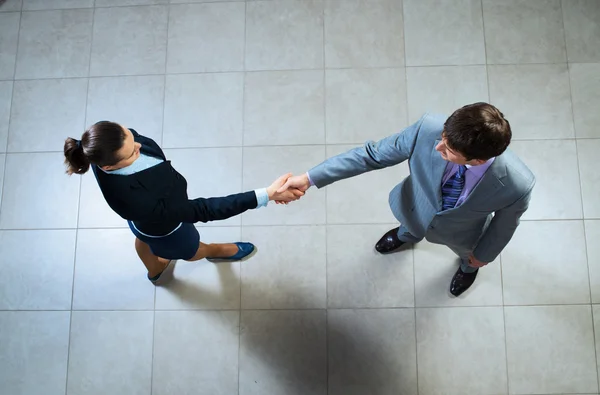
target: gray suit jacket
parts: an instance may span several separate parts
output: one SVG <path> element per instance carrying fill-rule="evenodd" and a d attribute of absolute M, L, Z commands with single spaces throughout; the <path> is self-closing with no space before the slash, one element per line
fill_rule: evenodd
<path fill-rule="evenodd" d="M 426 114 L 419 121 L 397 134 L 385 138 L 378 142 L 368 142 L 363 146 L 331 158 L 310 170 L 308 175 L 319 189 L 334 182 L 374 170 L 392 166 L 408 160 L 410 174 L 390 192 L 389 203 L 394 215 L 413 236 L 446 245 L 462 256 L 471 253 L 480 261 L 491 262 L 497 257 L 513 236 L 522 214 L 527 210 L 535 178 L 531 172 L 512 151 L 508 150 L 496 158 L 481 180 L 462 205 L 442 212 L 442 198 L 441 194 L 442 180 L 447 163 L 435 149 L 440 140 L 446 116 Z"/>

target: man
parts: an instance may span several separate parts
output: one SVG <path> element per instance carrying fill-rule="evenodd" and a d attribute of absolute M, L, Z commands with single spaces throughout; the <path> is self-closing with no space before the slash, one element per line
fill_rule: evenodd
<path fill-rule="evenodd" d="M 472 285 L 479 269 L 495 259 L 511 239 L 523 213 L 527 210 L 535 178 L 531 172 L 508 147 L 512 134 L 509 123 L 498 109 L 488 103 L 476 103 L 459 108 L 448 118 L 427 114 L 416 123 L 397 134 L 376 142 L 367 142 L 364 146 L 328 159 L 303 175 L 291 177 L 281 189 L 296 188 L 305 191 L 313 185 L 321 188 L 340 180 L 356 176 L 366 172 L 395 165 L 408 160 L 411 174 L 392 190 L 389 197 L 389 205 L 402 226 L 387 232 L 376 244 L 375 249 L 382 254 L 397 252 L 405 243 L 416 243 L 425 238 L 431 242 L 448 246 L 461 258 L 461 264 L 451 281 L 450 292 L 457 297 Z"/>

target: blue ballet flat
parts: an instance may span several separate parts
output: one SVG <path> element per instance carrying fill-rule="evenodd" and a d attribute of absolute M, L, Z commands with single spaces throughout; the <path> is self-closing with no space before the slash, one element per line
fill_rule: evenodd
<path fill-rule="evenodd" d="M 212 262 L 228 262 L 241 261 L 247 259 L 255 254 L 257 250 L 255 246 L 251 243 L 245 242 L 236 242 L 235 244 L 238 248 L 238 252 L 234 255 L 230 257 L 207 257 L 206 259 Z"/>

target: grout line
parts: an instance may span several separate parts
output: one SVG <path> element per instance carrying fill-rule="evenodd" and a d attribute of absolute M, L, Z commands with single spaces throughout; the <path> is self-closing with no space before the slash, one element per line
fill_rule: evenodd
<path fill-rule="evenodd" d="M 154 309 L 152 310 L 153 316 L 152 336 L 151 365 L 150 388 L 150 395 L 152 395 L 153 391 L 153 385 L 154 365 L 155 347 L 156 337 L 155 339 L 156 329 L 156 290 L 155 288 L 154 297 Z"/>
<path fill-rule="evenodd" d="M 508 351 L 507 339 L 506 322 L 506 318 L 505 305 L 504 294 L 503 275 L 502 258 L 501 253 L 498 258 L 499 259 L 501 279 L 501 289 L 502 303 L 503 321 L 503 325 L 505 344 L 505 357 L 506 379 L 507 392 L 510 394 L 510 379 L 509 374 Z"/>
<path fill-rule="evenodd" d="M 504 304 L 502 307 L 503 319 L 504 340 L 505 350 L 505 357 L 506 379 L 506 385 L 507 393 L 511 395 L 510 388 L 509 363 L 508 358 L 507 334 L 506 327 L 506 312 Z"/>
<path fill-rule="evenodd" d="M 504 294 L 503 276 L 502 257 L 502 253 L 498 257 L 500 269 L 501 291 L 502 308 L 504 337 L 506 380 L 506 390 L 509 395 L 510 393 L 510 380 L 509 373 L 508 350 L 507 340 L 506 323 L 505 301 Z M 480 0 L 482 21 L 484 43 L 485 65 L 486 78 L 488 97 L 488 103 L 492 103 L 488 60 L 487 55 L 487 42 L 485 26 L 485 17 L 483 0 Z M 512 140 L 516 142 L 516 139 Z"/>
<path fill-rule="evenodd" d="M 412 258 L 413 274 L 413 309 L 414 331 L 415 366 L 416 370 L 415 378 L 416 380 L 416 394 L 419 395 L 419 385 L 418 340 L 417 315 L 416 279 L 415 254 L 414 252 L 415 246 L 411 244 L 410 249 Z M 404 71 L 405 83 L 405 110 L 407 119 L 410 119 L 410 110 L 408 92 L 408 83 L 406 49 L 406 34 L 405 23 L 406 21 L 404 7 L 404 2 L 402 2 L 401 7 L 402 16 L 403 42 L 403 54 L 405 67 Z"/>
<path fill-rule="evenodd" d="M 154 73 L 116 74 L 99 75 L 77 76 L 53 77 L 22 78 L 2 79 L 4 81 L 30 81 L 45 80 L 66 79 L 89 78 L 97 79 L 104 78 L 147 77 L 151 76 L 188 75 L 218 74 L 253 73 L 278 72 L 297 72 L 322 70 L 326 71 L 351 70 L 390 70 L 416 68 L 462 67 L 487 66 L 523 66 L 546 65 L 564 65 L 576 63 L 577 64 L 598 64 L 599 62 L 561 62 L 557 63 L 532 63 L 510 64 L 475 64 L 453 65 L 405 66 L 358 67 L 336 67 L 314 68 L 290 69 L 262 69 L 250 70 L 244 69 L 221 71 L 176 72 Z"/>
<path fill-rule="evenodd" d="M 500 305 L 464 305 L 462 306 L 452 305 L 446 306 L 413 306 L 393 307 L 389 306 L 375 307 L 366 307 L 362 306 L 354 307 L 308 307 L 298 308 L 294 307 L 284 308 L 255 308 L 241 309 L 242 312 L 259 311 L 318 311 L 333 310 L 337 311 L 354 310 L 424 310 L 451 309 L 466 309 L 477 308 L 481 309 L 490 308 L 500 308 L 504 306 Z M 508 305 L 503 307 L 510 308 L 534 307 L 541 308 L 551 307 L 596 306 L 600 307 L 600 303 L 586 303 L 546 304 L 530 304 Z M 157 309 L 156 312 L 237 312 L 241 310 L 237 308 L 228 308 L 220 309 L 216 308 L 210 309 L 198 309 L 188 308 L 186 309 Z M 152 309 L 75 309 L 71 311 L 74 312 L 152 312 Z M 71 312 L 69 309 L 0 309 L 0 312 Z"/>
<path fill-rule="evenodd" d="M 391 222 L 367 223 L 326 223 L 305 224 L 296 223 L 278 224 L 251 224 L 243 225 L 244 228 L 260 228 L 287 227 L 291 226 L 298 227 L 308 227 L 331 226 L 341 227 L 344 226 L 369 226 L 392 225 L 398 225 Z M 129 229 L 125 226 L 118 226 L 114 227 L 77 227 L 55 228 L 2 228 L 0 231 L 49 231 L 72 230 L 118 230 Z M 598 221 L 600 218 L 590 217 L 591 218 L 568 219 L 521 219 L 521 222 L 563 222 L 586 221 Z M 239 228 L 243 226 L 239 225 L 220 225 L 218 226 L 210 226 L 200 227 L 199 229 L 207 230 L 217 228 Z"/>
<path fill-rule="evenodd" d="M 166 73 L 167 69 L 169 45 L 168 46 L 169 39 L 170 17 L 171 7 L 167 5 L 167 21 L 165 43 L 164 69 L 163 82 L 162 119 L 160 142 L 160 146 L 162 147 L 164 138 L 165 118 L 167 79 L 167 75 Z M 153 315 L 152 342 L 151 363 L 150 390 L 150 395 L 152 395 L 154 390 L 153 386 L 154 380 L 154 370 L 155 362 L 154 358 L 155 354 L 156 332 L 156 310 L 157 288 L 154 286 Z"/>
<path fill-rule="evenodd" d="M 69 370 L 69 365 L 71 349 L 70 347 L 72 334 L 73 307 L 74 303 L 75 275 L 76 271 L 79 228 L 75 232 L 75 243 L 73 259 L 72 287 L 71 292 L 70 324 L 69 325 L 69 336 L 67 352 L 67 366 L 65 390 L 65 395 L 67 395 L 68 390 Z M 77 175 L 79 184 L 76 222 L 76 226 L 78 227 L 81 212 L 81 201 L 83 178 Z M 88 76 L 91 68 L 91 59 L 93 39 L 90 39 L 90 46 L 88 54 L 88 71 Z M 89 95 L 90 81 L 88 78 L 86 87 L 85 104 L 85 112 L 87 112 L 88 101 Z M 92 9 L 92 23 L 90 28 L 91 32 L 91 36 L 93 36 L 95 15 L 95 9 Z M 87 118 L 84 112 L 82 130 L 85 130 Z"/>
<path fill-rule="evenodd" d="M 485 20 L 483 8 L 484 8 L 483 1 L 484 0 L 480 0 L 481 10 L 482 21 L 482 25 L 484 44 L 485 69 L 486 74 L 486 78 L 488 97 L 488 103 L 491 103 L 491 90 L 490 85 L 489 70 L 487 58 L 487 46 L 485 28 Z M 514 138 L 513 141 L 515 140 Z"/>
<path fill-rule="evenodd" d="M 175 147 L 161 147 L 167 151 L 196 150 L 225 149 L 254 149 L 277 148 L 289 148 L 312 147 L 334 147 L 338 146 L 342 147 L 351 146 L 361 146 L 365 142 L 344 142 L 340 143 L 314 144 L 292 144 L 286 145 L 282 144 L 272 145 L 233 145 L 211 146 L 197 146 Z M 569 137 L 567 138 L 556 138 L 534 139 L 512 139 L 512 142 L 531 142 L 538 143 L 548 141 L 560 142 L 575 141 L 584 141 L 589 140 L 596 141 L 600 140 L 600 137 Z M 39 151 L 29 151 L 7 152 L 0 152 L 9 155 L 49 154 L 62 153 L 62 150 L 43 150 Z"/>
<path fill-rule="evenodd" d="M 15 63 L 13 67 L 13 77 L 11 91 L 11 95 L 8 113 L 9 115 L 9 120 L 7 130 L 7 138 L 5 150 L 7 151 L 4 157 L 2 173 L 2 182 L 0 186 L 0 221 L 2 216 L 2 203 L 6 200 L 5 197 L 4 185 L 6 184 L 7 167 L 8 157 L 8 153 L 10 138 L 10 129 L 12 118 L 11 114 L 12 114 L 14 99 L 15 87 L 15 83 L 14 78 L 16 74 L 18 60 L 19 44 L 21 32 L 22 16 L 22 12 L 20 12 L 17 33 L 17 40 L 16 44 L 17 48 L 15 54 Z M 21 4 L 21 9 L 23 6 L 23 1 Z"/>
<path fill-rule="evenodd" d="M 598 351 L 596 333 L 596 329 L 592 305 L 593 301 L 592 289 L 590 273 L 589 259 L 585 219 L 582 224 L 583 228 L 583 241 L 585 249 L 588 279 L 588 284 L 590 305 L 590 309 L 592 317 L 592 333 L 594 341 L 594 347 L 596 370 L 595 368 L 597 389 L 600 390 L 600 377 L 598 373 Z M 583 181 L 581 175 L 580 162 L 578 145 L 576 141 L 575 145 L 575 149 L 577 161 L 577 170 L 579 179 L 580 195 L 582 212 L 582 216 L 585 217 L 584 210 Z M 575 120 L 573 98 L 571 78 L 571 67 L 569 63 L 567 66 L 568 72 L 568 79 L 571 109 L 572 122 L 575 135 L 577 135 Z M 565 55 L 568 62 L 568 49 L 566 41 L 566 31 L 564 21 L 564 2 L 561 0 L 561 17 L 563 29 L 563 34 L 565 50 Z"/>
<path fill-rule="evenodd" d="M 238 262 L 239 268 L 239 279 L 238 283 L 239 291 L 238 334 L 237 372 L 237 393 L 240 395 L 241 390 L 240 386 L 241 356 L 241 350 L 242 344 L 241 340 L 242 330 L 242 300 L 243 266 L 242 262 Z M 244 6 L 244 52 L 243 67 L 244 71 L 242 79 L 242 146 L 244 146 L 246 129 L 245 119 L 246 93 L 246 63 L 247 41 L 247 4 L 245 1 Z M 242 148 L 241 153 L 241 183 L 240 190 L 243 191 L 244 181 L 244 153 L 245 149 Z M 239 235 L 241 240 L 244 240 L 244 235 L 243 226 L 245 216 L 241 214 L 240 219 Z"/>
<path fill-rule="evenodd" d="M 328 271 L 329 264 L 328 233 L 328 225 L 324 227 L 325 246 L 325 325 L 325 372 L 326 376 L 325 385 L 325 393 L 329 395 L 330 387 L 330 361 L 329 356 L 330 344 L 329 321 L 329 295 L 328 284 L 329 280 Z M 323 132 L 324 142 L 327 143 L 327 105 L 326 64 L 326 52 L 325 48 L 326 42 L 326 11 L 325 4 L 323 1 L 322 6 L 322 45 L 323 67 L 322 77 L 323 91 Z M 325 216 L 325 224 L 328 224 L 328 212 L 327 208 L 328 188 L 324 188 Z M 324 147 L 325 157 L 327 156 L 326 147 Z"/>

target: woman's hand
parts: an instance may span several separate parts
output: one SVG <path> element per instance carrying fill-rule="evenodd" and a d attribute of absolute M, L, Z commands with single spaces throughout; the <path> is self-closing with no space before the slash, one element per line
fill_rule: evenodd
<path fill-rule="evenodd" d="M 304 196 L 304 192 L 298 189 L 294 188 L 290 188 L 285 190 L 281 192 L 278 191 L 288 180 L 292 175 L 291 173 L 287 173 L 274 181 L 271 186 L 267 187 L 267 192 L 270 200 L 275 200 L 279 204 L 288 204 L 289 202 L 297 200 Z"/>

